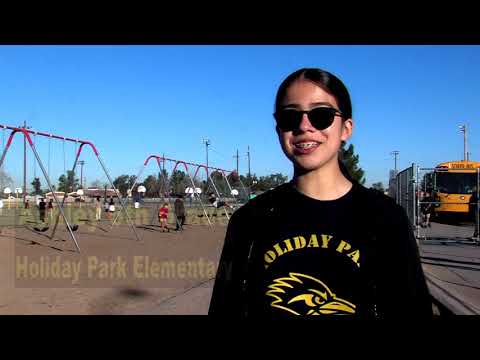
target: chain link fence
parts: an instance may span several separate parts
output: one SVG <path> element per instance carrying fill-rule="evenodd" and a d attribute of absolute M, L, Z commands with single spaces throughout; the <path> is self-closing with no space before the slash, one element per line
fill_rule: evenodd
<path fill-rule="evenodd" d="M 479 230 L 479 215 L 480 169 L 455 169 L 455 172 L 437 168 L 421 168 L 415 164 L 399 172 L 395 178 L 395 196 L 397 204 L 401 205 L 406 212 L 418 241 L 432 241 L 444 243 L 450 242 L 471 243 L 480 246 Z"/>

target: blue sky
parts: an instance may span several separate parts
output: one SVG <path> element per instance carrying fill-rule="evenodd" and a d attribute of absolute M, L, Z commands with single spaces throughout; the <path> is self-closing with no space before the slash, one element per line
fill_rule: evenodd
<path fill-rule="evenodd" d="M 400 150 L 398 168 L 402 169 L 414 162 L 428 168 L 442 161 L 461 159 L 463 155 L 463 138 L 457 127 L 464 123 L 468 126 L 470 159 L 480 160 L 479 126 L 480 62 L 480 47 L 475 46 L 0 46 L 0 124 L 17 125 L 25 120 L 36 130 L 89 140 L 96 144 L 113 177 L 123 174 L 136 174 L 147 155 L 157 153 L 173 158 L 197 162 L 205 162 L 205 148 L 201 141 L 205 136 L 211 140 L 210 165 L 231 169 L 235 167 L 234 154 L 238 148 L 240 155 L 240 173 L 247 173 L 247 146 L 251 146 L 251 171 L 261 176 L 276 172 L 292 175 L 291 165 L 282 154 L 274 131 L 273 104 L 276 89 L 285 76 L 301 67 L 321 67 L 334 73 L 344 81 L 351 93 L 355 126 L 352 142 L 366 172 L 367 185 L 379 181 L 387 184 L 389 171 L 394 163 L 390 151 Z M 6 169 L 19 183 L 22 169 L 21 142 L 18 137 L 6 162 Z M 63 144 L 57 141 L 51 144 L 50 171 L 55 182 L 63 171 Z M 84 158 L 87 183 L 96 179 L 105 180 L 92 155 L 86 152 Z M 38 138 L 37 145 L 46 167 L 48 162 L 48 140 Z M 67 169 L 72 166 L 74 146 L 67 143 Z M 34 163 L 29 159 L 29 180 L 33 175 Z"/>

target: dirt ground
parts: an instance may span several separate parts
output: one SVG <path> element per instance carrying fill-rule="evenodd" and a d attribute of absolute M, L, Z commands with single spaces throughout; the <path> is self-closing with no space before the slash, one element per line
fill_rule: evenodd
<path fill-rule="evenodd" d="M 81 224 L 75 233 L 81 252 L 76 252 L 75 246 L 69 234 L 63 229 L 57 232 L 54 241 L 48 238 L 49 232 L 38 233 L 27 227 L 11 228 L 2 226 L 0 238 L 0 314 L 207 314 L 214 277 L 226 230 L 225 226 L 186 225 L 183 232 L 162 233 L 155 227 L 136 228 L 141 240 L 135 238 L 131 228 L 125 225 L 119 225 L 109 229 L 109 222 L 103 221 L 98 223 Z"/>

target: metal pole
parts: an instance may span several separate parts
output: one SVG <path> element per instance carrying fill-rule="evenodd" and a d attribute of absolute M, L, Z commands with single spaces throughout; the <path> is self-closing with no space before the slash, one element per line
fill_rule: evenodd
<path fill-rule="evenodd" d="M 208 147 L 210 144 L 209 140 L 207 140 L 206 143 L 206 160 L 207 176 L 208 176 L 209 163 L 208 158 Z"/>
<path fill-rule="evenodd" d="M 396 150 L 391 153 L 392 154 L 394 155 L 394 167 L 395 175 L 397 175 L 397 158 L 399 154 L 399 151 Z"/>
<path fill-rule="evenodd" d="M 416 167 L 414 163 L 412 163 L 412 177 L 410 180 L 412 191 L 412 201 L 411 205 L 412 211 L 412 216 L 411 220 L 413 224 L 412 225 L 414 226 L 414 230 L 416 230 L 417 226 L 416 221 L 417 223 L 416 214 L 417 214 L 416 210 L 417 204 L 417 176 Z"/>
<path fill-rule="evenodd" d="M 476 239 L 477 245 L 480 245 L 480 236 L 479 232 L 480 228 L 480 219 L 479 210 L 480 212 L 479 206 L 480 202 L 479 198 L 480 190 L 479 188 L 480 184 L 480 170 L 478 167 L 477 170 L 477 185 L 476 189 L 477 195 L 476 214 L 475 225 Z"/>
<path fill-rule="evenodd" d="M 3 166 L 4 161 L 8 150 L 9 148 L 10 147 L 8 143 L 6 143 L 8 144 L 4 147 L 1 158 L 0 159 L 0 168 L 4 167 Z"/>
<path fill-rule="evenodd" d="M 227 177 L 223 171 L 222 170 L 222 174 L 224 178 L 225 179 L 231 195 L 233 196 L 235 201 L 235 205 L 238 206 L 238 201 L 235 195 L 233 193 L 232 195 L 232 190 L 233 190 L 229 182 Z"/>
<path fill-rule="evenodd" d="M 198 195 L 196 191 L 196 187 L 193 179 L 188 171 L 188 169 L 186 172 L 191 181 L 193 191 L 193 195 L 198 197 L 198 199 L 202 207 L 204 213 L 211 228 L 213 228 L 213 226 L 208 215 L 199 195 Z M 207 167 L 207 171 L 208 173 L 208 169 Z"/>
<path fill-rule="evenodd" d="M 210 140 L 208 139 L 203 139 L 204 144 L 205 142 L 206 148 L 206 164 L 207 178 L 208 176 L 209 163 L 208 158 L 208 147 L 210 144 Z M 194 188 L 195 190 L 195 185 Z"/>
<path fill-rule="evenodd" d="M 25 199 L 26 193 L 26 179 L 27 175 L 26 174 L 27 168 L 26 164 L 27 160 L 26 150 L 27 152 L 27 143 L 26 136 L 24 133 L 24 153 L 23 172 L 23 186 L 24 196 L 23 201 L 25 204 L 26 197 Z M 22 127 L 26 129 L 26 121 L 24 121 L 24 126 Z"/>
<path fill-rule="evenodd" d="M 50 236 L 50 239 L 53 239 L 54 236 L 59 223 L 60 212 L 59 212 L 56 217 L 55 223 L 54 227 Z M 61 205 L 62 210 L 63 212 L 66 197 L 68 196 L 68 187 L 67 189 L 68 182 L 68 178 L 66 179 L 67 183 L 65 185 L 65 190 Z M 72 173 L 74 173 L 76 166 L 78 162 L 79 154 L 76 155 L 76 156 L 72 170 Z"/>
<path fill-rule="evenodd" d="M 207 182 L 209 178 L 217 195 L 219 199 L 221 198 L 220 194 L 214 182 L 212 176 L 211 178 L 211 173 L 209 177 L 207 180 Z M 228 212 L 225 207 L 225 206 L 223 207 L 227 218 L 229 220 L 230 218 L 228 214 Z"/>
<path fill-rule="evenodd" d="M 252 182 L 251 175 L 250 158 L 250 153 L 249 146 L 247 146 L 247 150 L 248 168 L 248 196 L 250 199 L 251 193 Z"/>
<path fill-rule="evenodd" d="M 121 195 L 118 191 L 113 183 L 113 182 L 99 154 L 96 154 L 97 158 L 103 169 L 112 187 L 119 198 L 120 201 L 119 201 L 123 211 L 125 212 L 127 219 L 127 220 L 135 235 L 138 241 L 140 241 L 140 239 L 137 233 L 134 225 L 128 213 L 128 212 L 123 203 L 123 198 L 122 200 Z"/>
<path fill-rule="evenodd" d="M 80 184 L 80 188 L 83 189 L 83 167 L 85 163 L 85 161 L 81 160 L 83 161 L 78 161 L 78 165 L 79 163 L 81 167 L 81 173 Z"/>
<path fill-rule="evenodd" d="M 248 175 L 250 179 L 251 176 L 250 160 L 250 155 L 249 146 L 247 148 L 248 167 Z"/>
<path fill-rule="evenodd" d="M 467 143 L 467 128 L 466 124 L 459 126 L 461 132 L 463 132 L 464 136 L 464 161 L 468 161 Z"/>
<path fill-rule="evenodd" d="M 416 230 L 416 236 L 418 240 L 420 237 L 420 228 L 419 224 L 421 220 L 420 217 L 420 199 L 418 196 L 416 199 L 416 207 L 417 211 L 415 219 L 416 223 L 415 222 Z M 416 170 L 416 179 L 417 185 L 419 182 L 419 166 L 417 166 Z M 425 175 L 424 177 L 424 183 L 426 182 Z"/>
<path fill-rule="evenodd" d="M 398 181 L 397 192 L 397 203 L 400 205 L 402 205 L 402 189 L 403 183 L 402 185 L 403 179 L 400 173 L 399 175 L 398 173 L 397 177 Z"/>
<path fill-rule="evenodd" d="M 138 182 L 138 180 L 142 174 L 144 170 L 146 167 L 146 165 L 144 165 L 140 170 L 135 179 L 133 184 L 129 190 L 130 192 L 133 191 L 134 188 Z M 118 219 L 120 215 L 120 213 L 116 214 L 116 215 L 111 227 L 113 227 Z M 106 199 L 106 196 L 105 197 Z"/>
<path fill-rule="evenodd" d="M 0 197 L 3 196 L 4 184 L 4 179 L 3 168 L 4 167 L 0 166 L 0 188 L 1 194 L 0 192 Z M 4 152 L 5 148 L 5 128 L 3 128 L 2 133 L 2 153 Z"/>
<path fill-rule="evenodd" d="M 238 150 L 237 148 L 236 159 L 236 171 L 238 175 L 239 173 L 239 155 Z"/>
<path fill-rule="evenodd" d="M 64 220 L 71 237 L 79 253 L 80 253 L 80 248 L 75 237 L 68 221 L 64 213 L 63 208 L 63 204 L 61 207 L 59 201 L 55 194 L 53 187 L 51 184 L 49 177 L 34 146 L 31 143 L 30 145 L 39 165 L 43 173 L 53 197 L 59 209 L 59 212 L 62 216 Z M 65 200 L 65 195 L 64 198 Z M 57 222 L 58 224 L 58 219 Z"/>
<path fill-rule="evenodd" d="M 162 165 L 161 167 L 157 157 L 157 164 L 159 168 L 161 175 L 161 186 L 159 189 L 158 193 L 159 197 L 161 200 L 157 205 L 152 213 L 152 216 L 150 220 L 150 226 L 154 226 L 154 220 L 158 213 L 162 202 L 166 202 L 165 197 L 165 189 L 169 190 L 168 189 L 169 185 L 169 179 L 166 183 L 164 175 L 165 169 L 164 171 L 165 165 L 165 158 L 163 153 L 162 162 L 163 160 Z M 168 196 L 169 201 L 168 201 L 170 204 L 170 192 Z M 162 172 L 162 168 L 163 166 L 163 170 Z"/>

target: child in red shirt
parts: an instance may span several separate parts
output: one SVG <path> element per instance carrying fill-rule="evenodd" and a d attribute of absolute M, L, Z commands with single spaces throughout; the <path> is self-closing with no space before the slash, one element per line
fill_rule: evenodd
<path fill-rule="evenodd" d="M 159 210 L 158 216 L 161 226 L 162 232 L 165 232 L 165 229 L 168 233 L 169 231 L 169 229 L 167 223 L 168 216 L 169 210 L 168 203 L 164 203 L 164 204 Z"/>

